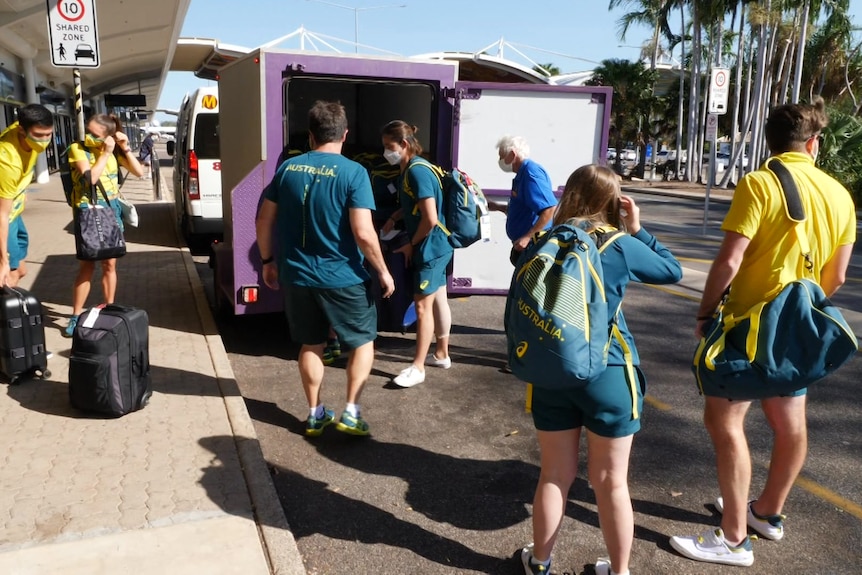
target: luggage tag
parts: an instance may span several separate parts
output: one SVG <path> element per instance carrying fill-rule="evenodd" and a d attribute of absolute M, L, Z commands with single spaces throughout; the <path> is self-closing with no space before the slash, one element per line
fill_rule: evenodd
<path fill-rule="evenodd" d="M 93 328 L 97 319 L 100 314 L 101 308 L 96 307 L 91 309 L 84 321 L 81 325 L 86 328 Z"/>
<path fill-rule="evenodd" d="M 481 216 L 479 220 L 480 226 L 480 238 L 482 242 L 490 242 L 492 238 L 491 237 L 491 217 L 489 213 L 486 213 Z"/>

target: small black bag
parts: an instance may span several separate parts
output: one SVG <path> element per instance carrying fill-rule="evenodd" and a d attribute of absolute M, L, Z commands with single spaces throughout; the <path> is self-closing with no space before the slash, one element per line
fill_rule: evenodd
<path fill-rule="evenodd" d="M 88 208 L 74 208 L 74 229 L 76 244 L 76 256 L 78 260 L 94 261 L 111 259 L 123 256 L 126 252 L 126 246 L 123 234 L 116 216 L 102 184 L 98 181 L 97 186 L 108 204 L 109 208 L 98 206 L 95 200 L 92 187 L 90 195 L 90 204 Z"/>

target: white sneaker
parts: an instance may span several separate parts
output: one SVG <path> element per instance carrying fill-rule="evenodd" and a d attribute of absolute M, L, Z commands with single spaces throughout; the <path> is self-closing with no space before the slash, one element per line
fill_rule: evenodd
<path fill-rule="evenodd" d="M 595 575 L 612 575 L 611 565 L 609 559 L 605 558 L 600 558 L 596 560 L 595 569 Z"/>
<path fill-rule="evenodd" d="M 534 545 L 535 544 L 531 543 L 521 549 L 520 555 L 525 575 L 544 575 L 550 573 L 550 564 L 546 565 L 536 565 L 531 562 Z"/>
<path fill-rule="evenodd" d="M 730 546 L 725 539 L 721 528 L 707 530 L 702 535 L 685 537 L 675 536 L 670 537 L 670 545 L 683 556 L 698 561 L 740 566 L 750 566 L 755 562 L 750 538 L 746 537 L 742 543 L 737 547 Z"/>
<path fill-rule="evenodd" d="M 776 515 L 767 517 L 763 517 L 756 515 L 752 508 L 753 501 L 749 501 L 747 508 L 747 525 L 763 537 L 774 541 L 778 541 L 782 539 L 784 535 L 783 526 L 784 515 Z M 715 501 L 715 505 L 719 513 L 723 513 L 723 498 L 719 496 Z"/>
<path fill-rule="evenodd" d="M 434 354 L 430 354 L 426 356 L 425 365 L 437 367 L 444 369 L 448 369 L 452 366 L 451 357 L 447 357 L 442 359 L 438 359 Z"/>
<path fill-rule="evenodd" d="M 409 388 L 424 382 L 425 378 L 425 372 L 420 370 L 413 365 L 410 365 L 409 367 L 401 371 L 399 375 L 394 378 L 394 383 L 399 386 L 405 388 Z"/>

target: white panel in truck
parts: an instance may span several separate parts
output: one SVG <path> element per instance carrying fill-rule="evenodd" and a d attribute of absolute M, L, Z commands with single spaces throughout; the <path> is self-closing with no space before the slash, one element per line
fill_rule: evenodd
<path fill-rule="evenodd" d="M 600 161 L 606 146 L 611 90 L 607 88 L 564 87 L 560 86 L 480 83 L 457 83 L 453 146 L 453 165 L 462 169 L 477 181 L 492 201 L 507 201 L 514 174 L 504 173 L 498 166 L 497 141 L 504 135 L 523 136 L 530 147 L 530 157 L 548 171 L 555 192 L 561 191 L 570 174 L 579 166 Z M 450 288 L 453 293 L 505 293 L 508 289 L 513 269 L 509 262 L 511 242 L 505 235 L 505 217 L 496 211 L 492 220 L 492 239 L 455 252 Z"/>

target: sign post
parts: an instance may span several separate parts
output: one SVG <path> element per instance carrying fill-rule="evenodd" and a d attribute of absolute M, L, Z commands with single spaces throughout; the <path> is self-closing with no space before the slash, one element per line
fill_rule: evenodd
<path fill-rule="evenodd" d="M 77 125 L 78 139 L 83 141 L 85 133 L 83 113 L 80 68 L 98 68 L 100 64 L 98 36 L 96 25 L 95 0 L 46 0 L 47 6 L 49 35 L 52 64 L 56 67 L 73 67 L 74 99 Z"/>
<path fill-rule="evenodd" d="M 710 165 L 704 203 L 704 209 L 702 233 L 706 236 L 706 231 L 708 220 L 710 194 L 716 171 L 716 157 L 717 137 L 718 117 L 716 114 L 708 113 L 706 122 L 705 137 L 710 143 Z"/>

